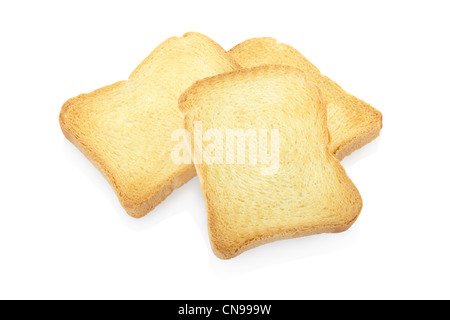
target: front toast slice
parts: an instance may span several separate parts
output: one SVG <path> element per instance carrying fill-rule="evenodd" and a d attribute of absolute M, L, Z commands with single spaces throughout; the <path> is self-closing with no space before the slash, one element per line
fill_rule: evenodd
<path fill-rule="evenodd" d="M 204 35 L 197 33 L 188 33 L 181 37 L 173 37 L 163 42 L 134 70 L 127 81 L 122 81 L 87 94 L 82 94 L 69 100 L 63 105 L 60 115 L 60 124 L 64 134 L 102 173 L 112 186 L 126 212 L 132 217 L 139 218 L 145 215 L 161 202 L 175 189 L 181 186 L 195 176 L 195 167 L 191 164 L 175 164 L 171 159 L 171 152 L 176 142 L 170 140 L 173 131 L 183 127 L 183 117 L 178 108 L 178 99 L 181 93 L 197 80 L 240 68 L 238 64 L 216 43 Z"/>
<path fill-rule="evenodd" d="M 185 117 L 185 126 L 193 142 L 192 153 L 207 209 L 208 227 L 212 249 L 219 258 L 228 259 L 236 256 L 246 250 L 271 241 L 328 232 L 341 232 L 347 230 L 356 220 L 362 208 L 362 200 L 358 191 L 338 161 L 329 151 L 329 136 L 327 128 L 326 108 L 318 88 L 305 80 L 303 72 L 293 66 L 267 65 L 233 72 L 198 81 L 180 97 L 179 106 Z M 245 132 L 244 141 L 229 144 L 228 132 Z M 241 147 L 243 142 L 245 150 L 244 162 L 224 160 L 236 158 L 229 156 Z M 257 150 L 251 146 L 257 136 L 259 156 L 256 161 L 250 161 Z M 224 136 L 227 142 L 218 143 Z M 263 156 L 270 154 L 269 161 Z"/>
<path fill-rule="evenodd" d="M 303 71 L 308 79 L 321 89 L 328 111 L 328 126 L 331 136 L 330 151 L 340 160 L 375 139 L 379 134 L 382 127 L 382 114 L 370 105 L 346 92 L 337 84 L 327 77 L 321 74 L 320 71 L 299 52 L 295 49 L 287 44 L 279 43 L 276 39 L 270 38 L 252 38 L 237 45 L 228 52 L 241 66 L 246 68 L 270 64 L 280 64 L 291 65 L 297 67 Z"/>

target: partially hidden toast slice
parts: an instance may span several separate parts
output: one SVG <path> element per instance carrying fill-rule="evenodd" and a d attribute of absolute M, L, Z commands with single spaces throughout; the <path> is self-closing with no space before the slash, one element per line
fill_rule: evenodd
<path fill-rule="evenodd" d="M 241 66 L 246 68 L 269 64 L 280 64 L 291 65 L 297 67 L 303 71 L 308 79 L 321 89 L 328 111 L 328 126 L 331 136 L 331 140 L 330 151 L 340 160 L 375 139 L 379 134 L 382 127 L 382 114 L 370 105 L 346 92 L 337 84 L 324 75 L 298 51 L 292 47 L 286 44 L 280 43 L 275 39 L 271 38 L 254 38 L 243 42 L 230 50 L 229 53 Z"/>
<path fill-rule="evenodd" d="M 298 69 L 291 66 L 273 66 L 267 65 L 220 75 L 198 81 L 180 97 L 179 108 L 185 113 L 185 126 L 193 142 L 192 153 L 206 203 L 210 239 L 213 250 L 218 257 L 224 259 L 231 258 L 250 248 L 272 241 L 327 232 L 333 233 L 347 230 L 356 220 L 362 208 L 362 200 L 358 191 L 338 161 L 329 151 L 329 136 L 327 128 L 326 108 L 318 88 L 305 80 L 304 74 Z M 245 156 L 239 161 L 228 161 L 236 158 L 243 141 L 229 144 L 229 132 L 245 132 L 244 139 Z M 258 151 L 251 145 L 256 135 Z M 258 152 L 256 161 L 251 156 Z M 220 143 L 221 138 L 227 141 Z"/>
<path fill-rule="evenodd" d="M 181 93 L 196 81 L 203 78 L 238 69 L 239 65 L 216 43 L 204 35 L 197 33 L 188 33 L 181 37 L 174 37 L 167 40 L 160 45 L 136 68 L 127 81 L 122 81 L 87 94 L 80 95 L 67 101 L 62 108 L 60 116 L 60 124 L 64 134 L 103 174 L 112 186 L 122 205 L 129 215 L 138 218 L 146 214 L 162 201 L 175 189 L 181 186 L 195 176 L 195 167 L 191 164 L 175 164 L 171 159 L 171 152 L 176 142 L 171 140 L 171 135 L 174 130 L 183 128 L 183 117 L 178 108 L 178 99 Z"/>

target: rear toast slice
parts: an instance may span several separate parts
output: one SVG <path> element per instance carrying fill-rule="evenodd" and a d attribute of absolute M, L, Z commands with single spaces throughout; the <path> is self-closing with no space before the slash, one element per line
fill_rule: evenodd
<path fill-rule="evenodd" d="M 219 75 L 198 81 L 180 97 L 179 106 L 185 117 L 185 126 L 193 142 L 192 153 L 206 203 L 210 241 L 213 251 L 219 258 L 228 259 L 236 256 L 246 250 L 272 241 L 321 233 L 341 232 L 347 230 L 356 220 L 362 208 L 362 200 L 358 191 L 339 162 L 329 151 L 329 139 L 326 110 L 320 91 L 315 85 L 307 81 L 302 71 L 292 66 L 267 65 Z M 240 147 L 238 143 L 228 145 L 228 133 L 234 130 L 249 133 L 244 143 L 245 160 L 240 162 L 223 160 Z M 250 161 L 256 149 L 251 147 L 251 132 L 258 132 L 258 161 Z M 268 163 L 261 153 L 272 154 Z M 220 137 L 226 137 L 221 147 L 217 142 Z M 199 127 L 202 134 L 199 140 Z M 276 169 L 267 171 L 268 167 Z"/>
<path fill-rule="evenodd" d="M 327 77 L 321 74 L 320 71 L 299 52 L 295 49 L 287 44 L 279 43 L 276 39 L 270 38 L 252 38 L 237 45 L 228 52 L 242 67 L 246 68 L 270 64 L 282 64 L 295 66 L 302 70 L 305 74 L 308 80 L 313 83 L 321 89 L 328 111 L 328 126 L 331 136 L 330 151 L 340 160 L 375 139 L 379 134 L 382 127 L 382 114 L 370 105 L 346 92 L 337 84 Z"/>
<path fill-rule="evenodd" d="M 157 47 L 133 72 L 127 81 L 122 81 L 87 94 L 82 94 L 69 100 L 63 105 L 60 115 L 60 124 L 64 134 L 102 173 L 112 186 L 126 212 L 132 217 L 139 218 L 145 215 L 161 202 L 175 189 L 181 186 L 195 176 L 195 167 L 191 164 L 175 164 L 171 159 L 171 152 L 176 142 L 171 140 L 171 134 L 175 130 L 183 127 L 183 117 L 178 108 L 178 99 L 181 93 L 197 80 L 240 68 L 238 64 L 216 43 L 204 35 L 197 33 L 188 33 L 181 37 L 174 37 L 167 40 Z"/>

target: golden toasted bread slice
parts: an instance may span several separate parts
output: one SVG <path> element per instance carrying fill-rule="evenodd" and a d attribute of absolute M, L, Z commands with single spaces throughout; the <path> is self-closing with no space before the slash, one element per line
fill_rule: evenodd
<path fill-rule="evenodd" d="M 276 39 L 270 38 L 253 38 L 239 44 L 228 52 L 242 67 L 253 67 L 261 65 L 274 64 L 282 64 L 295 66 L 302 70 L 305 74 L 308 80 L 313 83 L 321 89 L 328 111 L 328 126 L 331 136 L 330 151 L 340 160 L 370 142 L 378 136 L 382 127 L 382 115 L 379 111 L 362 101 L 344 91 L 339 85 L 320 73 L 320 71 L 299 52 L 291 46 L 282 43 L 278 43 Z"/>
<path fill-rule="evenodd" d="M 328 232 L 341 232 L 349 228 L 356 220 L 362 208 L 362 200 L 358 191 L 338 161 L 329 151 L 326 108 L 318 88 L 306 80 L 303 72 L 293 66 L 269 65 L 227 73 L 198 81 L 180 97 L 179 108 L 185 113 L 185 125 L 192 142 L 192 152 L 207 208 L 209 234 L 213 250 L 218 257 L 225 259 L 231 258 L 250 248 L 276 240 Z M 244 139 L 234 138 L 237 133 L 244 133 Z M 239 159 L 239 151 L 243 148 L 245 152 Z"/>
<path fill-rule="evenodd" d="M 171 152 L 176 142 L 171 140 L 171 134 L 175 130 L 183 127 L 183 118 L 178 108 L 178 99 L 181 93 L 196 81 L 203 78 L 238 69 L 239 65 L 217 44 L 206 36 L 196 33 L 189 33 L 181 37 L 174 37 L 167 40 L 159 46 L 136 68 L 127 81 L 122 81 L 87 94 L 80 95 L 67 101 L 62 108 L 60 116 L 60 124 L 64 134 L 103 174 L 114 189 L 122 205 L 129 215 L 138 218 L 146 214 L 162 201 L 175 189 L 183 185 L 195 175 L 195 167 L 191 164 L 175 164 L 171 159 Z"/>

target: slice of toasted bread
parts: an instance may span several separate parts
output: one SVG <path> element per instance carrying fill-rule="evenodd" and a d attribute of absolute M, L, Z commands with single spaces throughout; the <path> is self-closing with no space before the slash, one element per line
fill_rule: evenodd
<path fill-rule="evenodd" d="M 162 201 L 175 189 L 183 185 L 195 175 L 195 167 L 189 164 L 175 164 L 171 159 L 171 152 L 177 142 L 171 141 L 171 134 L 175 130 L 183 127 L 183 118 L 178 108 L 178 99 L 181 93 L 196 81 L 203 78 L 238 69 L 239 65 L 216 43 L 204 35 L 197 33 L 188 33 L 181 37 L 174 37 L 167 40 L 159 46 L 136 68 L 127 81 L 122 81 L 87 94 L 80 95 L 67 101 L 62 108 L 60 116 L 60 124 L 64 134 L 102 172 L 114 189 L 122 205 L 129 215 L 138 218 L 146 214 Z"/>
<path fill-rule="evenodd" d="M 382 127 L 382 114 L 377 110 L 366 103 L 347 93 L 337 84 L 327 77 L 322 75 L 318 69 L 299 52 L 291 46 L 282 43 L 278 43 L 276 39 L 270 38 L 254 38 L 243 42 L 230 50 L 229 53 L 242 67 L 252 67 L 269 64 L 282 64 L 291 65 L 300 68 L 305 74 L 308 80 L 315 84 L 321 89 L 328 111 L 328 126 L 331 136 L 331 140 L 330 151 L 340 160 L 370 142 L 378 136 Z"/>
<path fill-rule="evenodd" d="M 231 258 L 250 248 L 276 240 L 328 232 L 341 232 L 349 228 L 356 220 L 362 208 L 362 200 L 358 191 L 338 161 L 328 150 L 329 138 L 326 121 L 326 108 L 318 88 L 305 80 L 304 74 L 298 69 L 291 66 L 273 66 L 269 65 L 227 73 L 198 81 L 180 97 L 179 107 L 185 114 L 185 126 L 194 142 L 192 152 L 198 156 L 199 150 L 203 150 L 203 157 L 195 162 L 207 208 L 209 233 L 213 250 L 218 257 L 225 259 Z M 278 169 L 269 173 L 264 171 L 269 165 L 260 158 L 256 162 L 250 163 L 251 146 L 250 139 L 245 146 L 247 160 L 239 164 L 228 161 L 207 160 L 206 150 L 218 149 L 218 143 L 213 149 L 210 144 L 221 136 L 228 139 L 227 132 L 231 129 L 239 129 L 245 132 L 266 130 L 270 154 L 276 149 L 276 136 L 269 134 L 279 132 Z M 226 141 L 222 156 L 228 157 L 228 152 L 234 152 L 236 147 Z M 208 135 L 208 139 L 199 139 L 198 124 L 206 138 L 208 131 L 215 129 L 215 135 Z M 260 134 L 259 143 L 264 140 Z"/>

